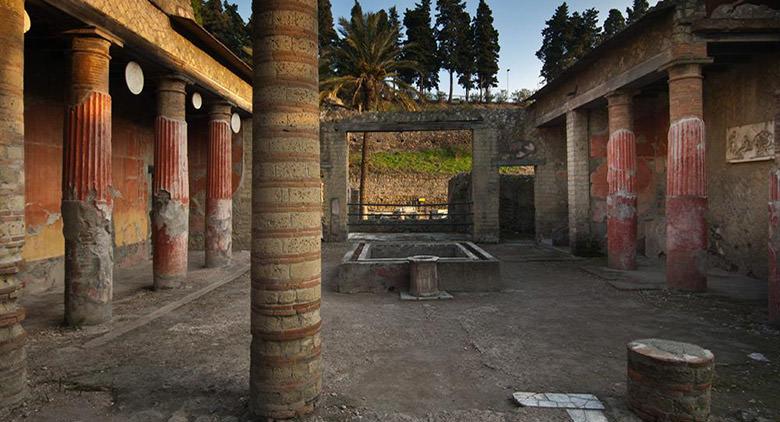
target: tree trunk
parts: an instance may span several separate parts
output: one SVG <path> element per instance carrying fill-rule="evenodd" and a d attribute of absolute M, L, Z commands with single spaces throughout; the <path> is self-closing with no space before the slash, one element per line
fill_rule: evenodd
<path fill-rule="evenodd" d="M 362 140 L 361 155 L 360 180 L 360 194 L 359 199 L 361 214 L 361 220 L 367 219 L 366 213 L 368 208 L 363 205 L 366 203 L 366 181 L 368 165 L 368 133 L 364 131 Z"/>
<path fill-rule="evenodd" d="M 470 92 L 468 86 L 465 90 L 465 100 L 467 104 L 469 101 L 470 96 L 469 95 Z"/>
<path fill-rule="evenodd" d="M 450 83 L 449 92 L 449 97 L 448 102 L 452 104 L 453 96 L 454 74 L 454 73 L 451 69 L 449 72 Z"/>

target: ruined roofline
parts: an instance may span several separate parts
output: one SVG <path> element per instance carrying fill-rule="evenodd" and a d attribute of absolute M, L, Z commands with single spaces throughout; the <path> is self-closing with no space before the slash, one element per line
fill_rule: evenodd
<path fill-rule="evenodd" d="M 659 18 L 674 10 L 677 4 L 677 0 L 662 0 L 638 20 L 623 29 L 611 37 L 603 41 L 576 62 L 567 68 L 556 78 L 548 82 L 528 99 L 528 101 L 537 100 L 551 90 L 559 85 L 569 77 L 574 74 L 580 71 L 580 69 L 592 63 L 603 52 L 610 49 L 613 45 L 617 44 Z"/>

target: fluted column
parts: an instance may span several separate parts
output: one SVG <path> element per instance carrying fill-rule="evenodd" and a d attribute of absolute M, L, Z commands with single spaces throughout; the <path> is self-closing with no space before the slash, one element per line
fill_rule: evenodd
<path fill-rule="evenodd" d="M 26 334 L 21 325 L 26 313 L 18 302 L 21 291 L 21 285 L 17 277 L 25 235 L 24 120 L 23 70 L 24 62 L 24 0 L 0 0 L 0 45 L 2 49 L 0 56 L 0 411 L 20 403 L 27 395 L 27 374 L 25 341 Z"/>
<path fill-rule="evenodd" d="M 71 77 L 66 117 L 64 145 L 62 212 L 63 216 L 65 248 L 65 317 L 68 324 L 73 326 L 94 325 L 109 321 L 112 317 L 113 269 L 113 234 L 112 163 L 112 132 L 111 97 L 109 93 L 109 49 L 112 43 L 95 31 L 84 30 L 73 33 L 71 48 Z"/>
<path fill-rule="evenodd" d="M 154 244 L 153 266 L 154 272 L 154 286 L 156 290 L 180 287 L 186 280 L 188 263 L 189 213 L 189 189 L 186 108 L 186 81 L 176 77 L 169 77 L 161 80 L 158 87 L 157 107 L 158 111 L 155 126 L 155 142 L 153 188 L 153 211 L 152 216 Z"/>
<path fill-rule="evenodd" d="M 608 260 L 610 268 L 621 270 L 636 270 L 637 228 L 637 195 L 636 184 L 637 172 L 636 139 L 633 130 L 633 114 L 632 110 L 633 94 L 622 92 L 616 92 L 607 96 L 609 115 L 609 128 L 610 134 L 607 151 L 609 192 L 607 197 L 608 217 Z"/>
<path fill-rule="evenodd" d="M 669 79 L 670 125 L 668 140 L 667 196 L 666 206 L 667 226 L 667 283 L 670 288 L 689 291 L 707 291 L 707 255 L 708 231 L 706 219 L 707 203 L 706 152 L 705 124 L 703 117 L 703 80 L 701 64 L 684 62 L 668 68 Z"/>
<path fill-rule="evenodd" d="M 769 323 L 780 326 L 780 262 L 778 254 L 780 251 L 780 142 L 775 142 L 775 165 L 770 174 L 769 221 L 769 243 L 768 247 L 769 255 L 769 278 L 768 283 L 769 293 L 768 297 L 769 307 Z M 780 89 L 775 94 L 775 137 L 780 136 Z"/>
<path fill-rule="evenodd" d="M 214 268 L 227 265 L 230 261 L 232 254 L 232 137 L 230 125 L 231 107 L 228 103 L 217 103 L 211 106 L 209 117 L 209 125 L 206 204 L 206 234 L 205 239 L 206 267 Z"/>
<path fill-rule="evenodd" d="M 254 0 L 254 96 L 253 163 L 252 332 L 250 386 L 250 410 L 257 417 L 284 419 L 312 412 L 321 392 L 320 286 L 321 282 L 321 193 L 319 144 L 317 0 Z"/>

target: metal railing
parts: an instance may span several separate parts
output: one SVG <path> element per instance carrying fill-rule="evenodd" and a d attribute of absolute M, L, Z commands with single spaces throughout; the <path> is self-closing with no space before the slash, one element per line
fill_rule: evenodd
<path fill-rule="evenodd" d="M 354 228 L 367 227 L 380 227 L 384 226 L 393 227 L 424 228 L 428 227 L 435 228 L 448 227 L 452 228 L 473 226 L 472 203 L 441 203 L 391 204 L 365 203 L 367 204 L 349 203 L 349 225 Z M 389 209 L 389 211 L 380 211 L 383 209 Z"/>

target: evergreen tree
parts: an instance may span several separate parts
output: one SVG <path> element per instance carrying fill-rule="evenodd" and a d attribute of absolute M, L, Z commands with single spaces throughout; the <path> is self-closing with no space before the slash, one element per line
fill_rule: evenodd
<path fill-rule="evenodd" d="M 401 75 L 404 81 L 410 84 L 416 84 L 419 89 L 421 99 L 424 92 L 433 89 L 438 88 L 441 63 L 434 29 L 431 24 L 431 0 L 421 0 L 414 8 L 405 11 L 403 23 L 406 28 L 406 39 L 403 45 L 402 56 L 403 60 L 417 64 L 416 69 L 403 69 Z"/>
<path fill-rule="evenodd" d="M 499 54 L 500 50 L 499 39 L 499 33 L 495 28 L 491 9 L 485 0 L 480 0 L 474 22 L 474 41 L 476 52 L 476 66 L 477 86 L 481 92 L 487 92 L 491 87 L 495 87 L 498 82 L 497 76 L 499 69 Z"/>
<path fill-rule="evenodd" d="M 627 24 L 629 25 L 635 22 L 641 18 L 649 9 L 649 4 L 647 0 L 634 0 L 632 8 L 626 8 L 627 16 Z"/>
<path fill-rule="evenodd" d="M 464 88 L 466 94 L 465 98 L 468 103 L 471 91 L 475 86 L 477 70 L 475 35 L 474 32 L 476 25 L 472 23 L 470 15 L 464 10 L 459 18 L 461 26 L 466 29 L 459 32 L 459 38 L 457 45 L 456 70 L 458 74 L 458 84 Z"/>
<path fill-rule="evenodd" d="M 449 74 L 450 84 L 448 100 L 451 103 L 454 84 L 454 75 L 458 70 L 458 44 L 464 38 L 462 32 L 469 30 L 470 26 L 463 27 L 462 22 L 463 13 L 465 13 L 465 3 L 460 0 L 437 0 L 436 29 L 436 38 L 438 43 L 442 66 Z"/>
<path fill-rule="evenodd" d="M 202 0 L 191 0 L 191 4 L 194 12 L 195 20 L 198 24 L 203 25 L 203 19 L 202 14 L 203 4 Z"/>
<path fill-rule="evenodd" d="M 603 38 L 610 38 L 625 28 L 626 24 L 625 20 L 620 10 L 616 9 L 611 9 L 607 18 L 604 23 L 604 27 Z"/>
<path fill-rule="evenodd" d="M 599 41 L 601 36 L 601 29 L 598 25 L 598 16 L 599 12 L 595 9 L 588 9 L 582 13 L 577 12 L 573 13 L 568 23 L 565 38 L 565 46 L 564 63 L 565 67 L 571 66 L 595 47 Z"/>
<path fill-rule="evenodd" d="M 565 1 L 556 10 L 550 20 L 546 21 L 546 26 L 542 33 L 543 37 L 542 47 L 535 54 L 543 63 L 541 75 L 545 80 L 550 81 L 554 79 L 563 72 L 566 66 L 565 58 L 566 60 L 567 35 L 569 28 L 569 21 L 570 19 L 568 6 Z"/>
<path fill-rule="evenodd" d="M 223 43 L 242 59 L 247 61 L 251 58 L 247 50 L 251 45 L 251 35 L 247 25 L 238 11 L 238 6 L 235 4 L 231 4 L 226 1 L 223 3 L 227 32 L 224 36 Z"/>
<path fill-rule="evenodd" d="M 402 29 L 402 25 L 400 20 L 400 16 L 396 6 L 390 7 L 387 11 L 389 23 L 393 30 L 395 30 L 397 34 L 396 43 L 396 47 L 401 47 L 402 43 L 401 35 Z"/>
<path fill-rule="evenodd" d="M 319 36 L 318 40 L 319 46 L 321 52 L 332 48 L 338 40 L 338 36 L 334 27 L 334 19 L 332 13 L 332 6 L 330 0 L 318 0 L 318 7 L 319 13 L 318 17 L 319 29 Z"/>

